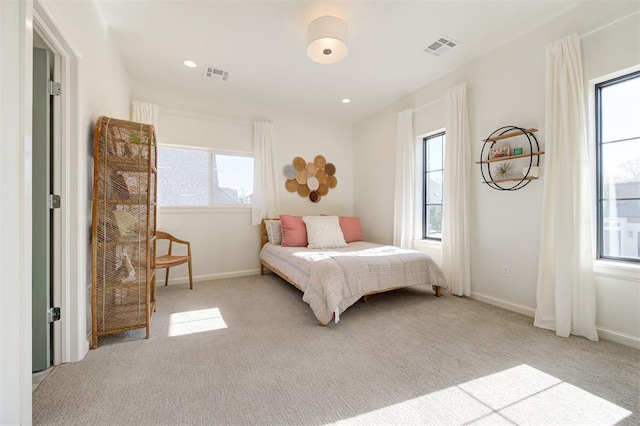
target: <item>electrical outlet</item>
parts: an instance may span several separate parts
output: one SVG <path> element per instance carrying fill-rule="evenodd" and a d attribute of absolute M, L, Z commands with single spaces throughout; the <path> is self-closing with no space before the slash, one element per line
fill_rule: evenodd
<path fill-rule="evenodd" d="M 501 268 L 501 277 L 509 278 L 510 276 L 510 267 L 507 265 L 502 265 Z"/>

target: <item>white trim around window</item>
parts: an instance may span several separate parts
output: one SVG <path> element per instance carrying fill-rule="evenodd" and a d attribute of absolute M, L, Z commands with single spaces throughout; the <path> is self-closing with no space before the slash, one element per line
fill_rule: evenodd
<path fill-rule="evenodd" d="M 592 206 L 593 211 L 597 212 L 597 197 L 595 192 L 597 187 L 597 168 L 595 150 L 597 141 L 596 128 L 596 103 L 595 88 L 597 84 L 640 71 L 640 65 L 636 65 L 589 80 L 587 85 L 588 99 L 588 133 L 590 150 L 591 176 L 591 185 L 593 189 Z M 594 244 L 594 250 L 593 254 L 594 264 L 594 275 L 609 278 L 620 279 L 640 283 L 640 264 L 633 262 L 610 260 L 597 258 L 597 244 Z M 597 224 L 594 219 L 594 235 L 597 235 Z"/>

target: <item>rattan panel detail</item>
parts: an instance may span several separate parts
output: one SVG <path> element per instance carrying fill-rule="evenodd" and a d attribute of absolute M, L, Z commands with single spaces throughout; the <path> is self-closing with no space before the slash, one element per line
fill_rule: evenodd
<path fill-rule="evenodd" d="M 94 139 L 94 171 L 92 231 L 92 348 L 97 348 L 99 336 L 145 327 L 149 338 L 151 316 L 155 308 L 155 272 L 154 267 L 155 251 L 157 163 L 156 138 L 154 126 L 106 117 L 99 117 L 96 124 Z"/>

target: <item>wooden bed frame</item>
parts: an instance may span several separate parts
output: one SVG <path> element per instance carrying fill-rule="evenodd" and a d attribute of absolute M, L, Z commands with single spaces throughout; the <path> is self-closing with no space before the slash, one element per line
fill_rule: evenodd
<path fill-rule="evenodd" d="M 261 259 L 260 271 L 260 275 L 264 275 L 264 269 L 265 267 L 304 293 L 304 290 L 292 279 L 282 272 L 265 261 Z M 267 218 L 262 220 L 260 224 L 260 250 L 268 242 L 268 238 L 265 224 L 265 220 L 280 220 L 276 218 L 274 219 Z M 367 302 L 379 294 L 404 288 L 406 287 L 399 286 L 397 287 L 392 287 L 381 290 L 369 292 L 363 295 L 364 302 Z M 434 285 L 432 287 L 435 293 L 436 297 L 442 296 L 442 287 Z"/>

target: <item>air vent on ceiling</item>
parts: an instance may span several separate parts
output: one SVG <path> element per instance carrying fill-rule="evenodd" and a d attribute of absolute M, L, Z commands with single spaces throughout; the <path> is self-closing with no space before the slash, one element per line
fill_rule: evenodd
<path fill-rule="evenodd" d="M 208 78 L 220 80 L 225 81 L 228 79 L 229 73 L 228 71 L 225 71 L 221 69 L 210 66 L 206 66 L 205 69 L 205 77 Z"/>
<path fill-rule="evenodd" d="M 443 35 L 436 40 L 429 44 L 424 50 L 425 52 L 437 57 L 459 45 L 459 43 L 451 38 Z"/>

